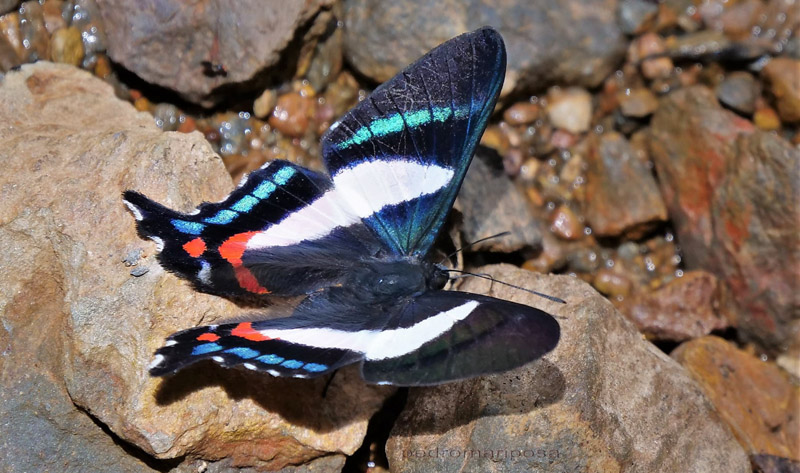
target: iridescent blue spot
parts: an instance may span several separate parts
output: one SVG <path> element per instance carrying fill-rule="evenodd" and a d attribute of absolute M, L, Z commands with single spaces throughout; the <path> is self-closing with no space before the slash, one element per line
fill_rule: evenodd
<path fill-rule="evenodd" d="M 246 195 L 241 199 L 231 206 L 231 209 L 237 212 L 242 213 L 246 213 L 250 211 L 260 200 L 250 195 Z"/>
<path fill-rule="evenodd" d="M 287 166 L 282 168 L 274 175 L 273 180 L 277 185 L 285 185 L 288 181 L 297 171 L 292 167 Z"/>
<path fill-rule="evenodd" d="M 199 345 L 193 348 L 192 355 L 200 355 L 218 351 L 224 347 L 216 343 L 204 343 L 206 344 Z"/>
<path fill-rule="evenodd" d="M 217 212 L 217 214 L 212 217 L 205 218 L 203 221 L 207 223 L 223 225 L 227 224 L 233 221 L 239 214 L 231 210 L 224 209 Z"/>
<path fill-rule="evenodd" d="M 257 358 L 256 359 L 256 360 L 266 364 L 277 364 L 283 361 L 284 359 L 285 358 L 272 354 L 268 354 L 270 355 L 264 355 Z"/>
<path fill-rule="evenodd" d="M 247 347 L 236 347 L 225 350 L 225 353 L 230 353 L 244 359 L 249 359 L 258 356 L 260 352 Z"/>
<path fill-rule="evenodd" d="M 176 229 L 182 233 L 187 234 L 196 235 L 200 235 L 205 227 L 202 223 L 188 221 L 176 219 L 172 219 L 171 223 Z"/>
<path fill-rule="evenodd" d="M 287 360 L 280 364 L 280 365 L 290 369 L 296 369 L 301 367 L 304 363 L 300 361 L 296 360 Z"/>
<path fill-rule="evenodd" d="M 369 140 L 374 135 L 379 137 L 402 131 L 405 126 L 413 128 L 421 126 L 432 121 L 439 122 L 445 122 L 454 114 L 450 107 L 433 107 L 431 111 L 427 108 L 406 113 L 402 116 L 396 113 L 384 118 L 374 120 L 369 125 L 358 128 L 351 138 L 342 142 L 337 146 L 341 149 L 360 144 Z M 465 118 L 468 114 L 468 108 L 461 107 L 456 109 L 456 118 Z"/>
<path fill-rule="evenodd" d="M 328 366 L 326 365 L 314 363 L 307 363 L 303 368 L 308 371 L 311 372 L 320 372 L 324 371 L 328 369 Z"/>
<path fill-rule="evenodd" d="M 256 187 L 256 188 L 252 193 L 254 196 L 260 199 L 266 199 L 270 194 L 276 190 L 277 186 L 273 182 L 269 181 L 264 181 Z"/>

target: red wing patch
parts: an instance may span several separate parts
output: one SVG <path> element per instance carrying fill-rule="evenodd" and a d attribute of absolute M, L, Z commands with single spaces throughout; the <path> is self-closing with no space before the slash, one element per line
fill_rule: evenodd
<path fill-rule="evenodd" d="M 243 232 L 232 236 L 220 245 L 218 249 L 219 254 L 233 266 L 236 277 L 240 287 L 250 292 L 258 294 L 266 294 L 270 292 L 260 284 L 250 270 L 242 265 L 242 256 L 246 248 L 248 241 L 258 232 Z"/>
<path fill-rule="evenodd" d="M 254 330 L 252 326 L 251 322 L 243 322 L 238 325 L 231 331 L 231 335 L 241 337 L 253 341 L 260 341 L 271 340 L 272 338 L 265 336 L 259 332 Z"/>
<path fill-rule="evenodd" d="M 188 242 L 183 245 L 183 249 L 191 256 L 195 258 L 199 257 L 205 252 L 206 248 L 206 244 L 202 239 L 198 237 Z"/>
<path fill-rule="evenodd" d="M 199 336 L 196 339 L 199 341 L 215 342 L 216 341 L 220 338 L 218 335 L 211 333 L 204 333 Z"/>

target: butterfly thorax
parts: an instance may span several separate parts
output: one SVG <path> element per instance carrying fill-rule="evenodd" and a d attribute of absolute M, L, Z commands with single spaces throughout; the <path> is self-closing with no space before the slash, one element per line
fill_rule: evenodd
<path fill-rule="evenodd" d="M 348 283 L 362 290 L 379 299 L 385 298 L 390 299 L 406 296 L 415 296 L 430 290 L 438 290 L 445 286 L 448 278 L 447 273 L 434 264 L 403 259 L 394 261 L 378 261 L 365 263 L 361 265 L 351 274 Z"/>

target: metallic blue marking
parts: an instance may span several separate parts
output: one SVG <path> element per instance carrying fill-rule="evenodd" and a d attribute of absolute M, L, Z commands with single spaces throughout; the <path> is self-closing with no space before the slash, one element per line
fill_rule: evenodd
<path fill-rule="evenodd" d="M 248 195 L 246 195 L 230 207 L 231 209 L 237 212 L 242 213 L 247 213 L 253 209 L 254 206 L 258 204 L 259 200 L 255 197 Z"/>
<path fill-rule="evenodd" d="M 294 369 L 300 368 L 304 363 L 300 361 L 296 360 L 287 360 L 282 363 L 279 365 L 283 366 L 287 368 Z"/>
<path fill-rule="evenodd" d="M 256 187 L 256 188 L 252 193 L 254 196 L 260 199 L 266 199 L 273 192 L 278 188 L 273 182 L 269 181 L 264 181 Z"/>
<path fill-rule="evenodd" d="M 205 218 L 203 221 L 207 223 L 223 225 L 227 224 L 233 221 L 239 214 L 231 210 L 224 209 L 217 212 L 217 214 L 212 217 Z"/>
<path fill-rule="evenodd" d="M 249 359 L 258 356 L 260 352 L 247 347 L 236 347 L 225 350 L 225 353 L 230 353 L 244 359 Z"/>
<path fill-rule="evenodd" d="M 268 354 L 270 355 L 264 355 L 257 358 L 256 359 L 256 360 L 266 364 L 276 364 L 281 363 L 284 359 L 285 358 L 272 354 Z"/>
<path fill-rule="evenodd" d="M 374 135 L 380 137 L 393 133 L 402 131 L 406 125 L 412 128 L 418 127 L 430 122 L 444 122 L 450 118 L 453 114 L 453 110 L 449 107 L 433 107 L 432 112 L 427 108 L 406 113 L 402 115 L 395 113 L 384 118 L 376 119 L 366 126 L 363 126 L 357 129 L 351 138 L 338 144 L 338 148 L 343 149 L 366 142 Z M 469 113 L 469 107 L 458 107 L 455 111 L 455 118 L 462 119 L 467 117 Z"/>
<path fill-rule="evenodd" d="M 172 219 L 171 223 L 174 227 L 176 229 L 182 233 L 187 234 L 196 235 L 200 235 L 205 227 L 202 223 L 193 222 L 177 219 Z"/>
<path fill-rule="evenodd" d="M 328 369 L 328 366 L 326 365 L 314 363 L 307 363 L 303 368 L 308 371 L 311 372 L 320 372 L 324 371 Z"/>
<path fill-rule="evenodd" d="M 193 348 L 192 355 L 200 355 L 218 351 L 224 347 L 216 343 L 204 343 L 206 344 L 199 345 Z"/>
<path fill-rule="evenodd" d="M 295 168 L 287 166 L 282 168 L 274 175 L 272 180 L 278 185 L 285 185 L 288 181 L 296 172 Z"/>

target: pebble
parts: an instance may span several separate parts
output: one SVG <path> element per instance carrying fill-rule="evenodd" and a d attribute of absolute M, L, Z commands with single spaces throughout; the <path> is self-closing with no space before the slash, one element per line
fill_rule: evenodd
<path fill-rule="evenodd" d="M 577 240 L 583 236 L 582 230 L 583 226 L 573 211 L 568 206 L 561 204 L 551 214 L 549 219 L 551 231 L 560 238 L 566 240 Z"/>
<path fill-rule="evenodd" d="M 622 114 L 627 117 L 642 118 L 649 116 L 655 111 L 658 105 L 658 100 L 654 94 L 647 88 L 636 88 L 625 93 L 621 93 L 619 98 L 620 104 L 620 110 Z"/>
<path fill-rule="evenodd" d="M 157 126 L 164 131 L 174 131 L 178 130 L 180 113 L 179 109 L 174 105 L 166 103 L 162 103 L 157 105 L 156 105 L 152 113 L 154 117 L 156 125 Z"/>
<path fill-rule="evenodd" d="M 510 125 L 514 126 L 531 124 L 541 117 L 541 107 L 537 104 L 529 102 L 520 102 L 513 105 L 506 110 L 503 115 L 504 121 Z"/>
<path fill-rule="evenodd" d="M 276 105 L 277 101 L 277 95 L 274 89 L 267 89 L 254 101 L 253 108 L 254 116 L 262 119 L 267 117 L 272 112 Z"/>
<path fill-rule="evenodd" d="M 624 297 L 631 293 L 632 283 L 629 278 L 609 268 L 602 268 L 595 273 L 592 283 L 593 287 L 606 296 L 613 298 Z"/>
<path fill-rule="evenodd" d="M 268 122 L 274 129 L 287 136 L 294 137 L 302 137 L 307 131 L 310 120 L 314 113 L 315 101 L 313 98 L 304 96 L 297 92 L 292 92 L 281 95 L 278 99 L 271 116 L 269 117 Z"/>
<path fill-rule="evenodd" d="M 674 66 L 672 59 L 668 57 L 654 57 L 650 59 L 644 59 L 648 57 L 660 55 L 666 52 L 664 41 L 660 36 L 654 33 L 647 33 L 633 40 L 631 47 L 629 58 L 634 63 L 640 62 L 641 73 L 645 78 L 650 79 L 664 78 L 669 77 L 672 73 Z"/>
<path fill-rule="evenodd" d="M 50 59 L 55 62 L 68 64 L 75 66 L 80 66 L 84 57 L 83 41 L 82 43 L 81 33 L 77 28 L 70 26 L 71 27 L 60 29 L 53 34 L 50 46 Z"/>
<path fill-rule="evenodd" d="M 772 59 L 762 70 L 762 76 L 769 92 L 774 97 L 774 101 L 777 108 L 778 114 L 783 121 L 794 123 L 800 121 L 800 60 L 782 57 Z"/>
<path fill-rule="evenodd" d="M 639 34 L 651 28 L 654 24 L 659 11 L 659 7 L 657 3 L 645 0 L 622 0 L 618 8 L 618 15 L 620 27 L 624 33 L 631 35 Z"/>
<path fill-rule="evenodd" d="M 723 81 L 717 86 L 716 91 L 717 97 L 722 104 L 744 115 L 752 115 L 755 110 L 756 101 L 760 95 L 760 85 L 750 73 L 742 71 L 736 71 L 727 75 Z"/>
<path fill-rule="evenodd" d="M 760 129 L 766 131 L 771 131 L 778 130 L 782 124 L 777 113 L 773 108 L 764 105 L 764 107 L 757 109 L 753 117 L 754 124 Z"/>
<path fill-rule="evenodd" d="M 571 87 L 564 90 L 554 88 L 549 91 L 546 110 L 550 121 L 556 128 L 560 128 L 575 134 L 583 133 L 589 130 L 592 116 L 592 97 L 586 89 L 575 87 Z"/>

